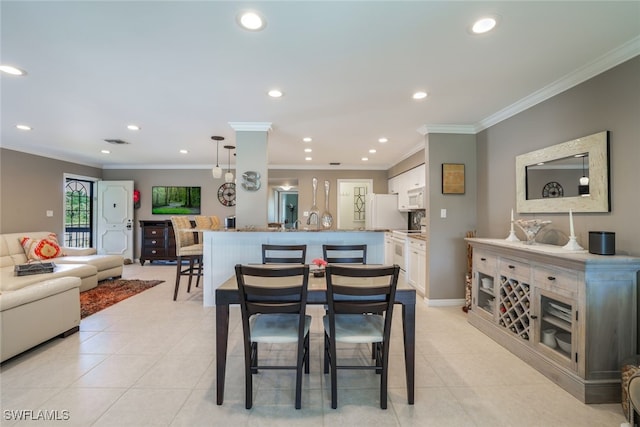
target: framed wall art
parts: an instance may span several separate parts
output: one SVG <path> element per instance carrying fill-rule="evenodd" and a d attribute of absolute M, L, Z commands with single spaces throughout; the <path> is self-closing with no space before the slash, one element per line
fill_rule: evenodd
<path fill-rule="evenodd" d="M 442 194 L 465 194 L 465 164 L 443 163 L 442 166 Z"/>

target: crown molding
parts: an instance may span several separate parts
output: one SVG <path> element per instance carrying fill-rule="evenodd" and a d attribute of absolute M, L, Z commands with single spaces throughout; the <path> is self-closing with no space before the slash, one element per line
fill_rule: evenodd
<path fill-rule="evenodd" d="M 424 125 L 416 129 L 417 132 L 424 136 L 430 133 L 459 134 L 476 134 L 477 132 L 476 126 L 472 125 L 450 125 L 428 124 L 429 125 Z"/>
<path fill-rule="evenodd" d="M 272 122 L 229 122 L 228 124 L 236 131 L 259 131 L 268 132 L 272 130 Z"/>
<path fill-rule="evenodd" d="M 593 61 L 520 100 L 480 121 L 475 125 L 477 132 L 479 132 L 519 113 L 602 73 L 628 60 L 640 55 L 640 36 L 637 36 L 619 47 L 605 54 Z"/>

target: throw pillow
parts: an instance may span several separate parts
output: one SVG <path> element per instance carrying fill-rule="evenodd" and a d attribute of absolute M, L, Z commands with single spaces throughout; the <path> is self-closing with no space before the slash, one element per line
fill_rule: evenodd
<path fill-rule="evenodd" d="M 58 257 L 62 255 L 62 251 L 59 245 L 55 234 L 50 234 L 46 239 L 35 239 L 28 237 L 21 238 L 20 241 L 29 262 L 34 261 L 46 260 Z"/>

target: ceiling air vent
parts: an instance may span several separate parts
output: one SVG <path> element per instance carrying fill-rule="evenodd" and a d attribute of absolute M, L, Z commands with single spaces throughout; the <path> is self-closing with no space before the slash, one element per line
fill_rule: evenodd
<path fill-rule="evenodd" d="M 103 141 L 105 141 L 111 144 L 118 145 L 130 144 L 130 143 L 120 139 L 106 139 Z"/>
<path fill-rule="evenodd" d="M 341 164 L 340 162 L 330 162 L 329 164 L 333 166 L 337 166 Z"/>

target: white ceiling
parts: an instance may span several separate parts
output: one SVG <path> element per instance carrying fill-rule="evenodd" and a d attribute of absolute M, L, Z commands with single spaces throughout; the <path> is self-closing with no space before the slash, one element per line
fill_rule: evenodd
<path fill-rule="evenodd" d="M 216 150 L 211 135 L 223 135 L 228 143 L 235 144 L 235 133 L 229 122 L 270 122 L 269 167 L 327 168 L 330 162 L 341 162 L 343 167 L 385 169 L 422 147 L 424 138 L 417 130 L 476 132 L 640 53 L 640 2 L 587 1 L 583 2 L 434 2 L 190 2 L 145 1 L 135 2 L 27 2 L 1 1 L 1 63 L 18 66 L 28 72 L 27 77 L 1 76 L 1 142 L 3 147 L 105 168 L 182 167 L 190 168 L 211 167 L 216 163 Z M 268 26 L 261 32 L 247 32 L 236 25 L 236 13 L 248 7 L 260 11 Z M 474 37 L 467 30 L 474 20 L 489 13 L 500 16 L 499 26 L 489 34 Z M 265 93 L 276 86 L 286 94 L 278 100 L 268 98 Z M 410 98 L 415 90 L 426 90 L 430 96 L 418 102 Z M 105 138 L 119 138 L 131 143 L 124 146 L 107 145 Z M 304 147 L 312 148 L 313 161 L 305 161 Z M 131 122 L 143 127 L 136 133 L 125 128 Z M 34 128 L 27 132 L 14 128 L 18 122 Z M 220 164 L 226 165 L 227 153 L 221 147 Z M 381 135 L 390 138 L 386 145 L 376 142 Z M 301 141 L 306 135 L 314 139 L 308 145 Z M 111 149 L 110 155 L 101 154 L 100 149 Z"/>

